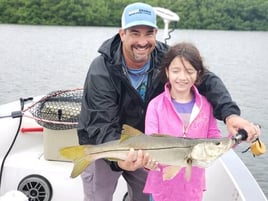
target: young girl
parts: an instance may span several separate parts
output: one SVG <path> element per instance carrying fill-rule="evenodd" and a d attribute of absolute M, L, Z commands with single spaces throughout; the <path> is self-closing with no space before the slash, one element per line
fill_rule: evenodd
<path fill-rule="evenodd" d="M 163 63 L 163 77 L 167 79 L 164 92 L 155 98 L 149 103 L 146 115 L 145 126 L 145 133 L 149 135 L 159 133 L 164 133 L 179 137 L 196 138 L 217 138 L 221 137 L 220 132 L 217 126 L 217 122 L 213 115 L 212 107 L 205 97 L 200 94 L 195 86 L 199 83 L 206 69 L 203 64 L 202 59 L 197 48 L 193 45 L 189 43 L 179 43 L 169 49 L 164 58 Z M 159 171 L 151 170 L 148 174 L 147 180 L 145 185 L 144 192 L 151 194 L 151 200 L 158 201 L 201 201 L 205 188 L 205 169 L 197 167 L 192 167 L 191 176 L 189 182 L 185 177 L 185 167 L 172 179 L 163 181 L 162 172 L 164 166 L 160 164 Z"/>

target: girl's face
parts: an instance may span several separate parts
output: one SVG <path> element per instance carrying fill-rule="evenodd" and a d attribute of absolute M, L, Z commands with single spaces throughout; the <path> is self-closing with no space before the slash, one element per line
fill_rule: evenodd
<path fill-rule="evenodd" d="M 197 71 L 188 61 L 183 58 L 177 57 L 175 57 L 170 64 L 168 68 L 166 68 L 166 74 L 170 83 L 171 87 L 171 91 L 174 93 L 181 93 L 190 92 L 191 88 L 195 83 L 197 78 Z"/>

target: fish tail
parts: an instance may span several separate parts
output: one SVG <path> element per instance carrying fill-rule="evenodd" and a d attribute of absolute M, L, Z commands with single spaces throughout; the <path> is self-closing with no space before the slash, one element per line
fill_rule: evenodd
<path fill-rule="evenodd" d="M 59 150 L 60 153 L 64 158 L 72 160 L 74 162 L 74 166 L 71 174 L 71 178 L 74 178 L 81 174 L 95 159 L 94 157 L 88 154 L 86 154 L 86 152 L 88 149 L 90 145 L 80 145 L 82 146 L 77 146 L 65 147 Z"/>
<path fill-rule="evenodd" d="M 84 157 L 86 152 L 85 152 L 88 147 L 88 145 L 82 145 L 78 146 L 73 146 L 65 147 L 60 149 L 59 152 L 64 158 L 72 160 L 76 160 L 76 159 Z"/>
<path fill-rule="evenodd" d="M 80 158 L 74 161 L 74 166 L 71 174 L 71 178 L 74 178 L 81 174 L 93 161 L 94 160 L 89 160 L 88 157 L 82 157 L 84 158 Z"/>

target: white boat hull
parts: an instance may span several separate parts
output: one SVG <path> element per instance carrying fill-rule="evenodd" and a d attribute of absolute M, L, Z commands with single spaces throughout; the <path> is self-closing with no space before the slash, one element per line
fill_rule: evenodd
<path fill-rule="evenodd" d="M 82 183 L 80 177 L 73 179 L 69 178 L 73 165 L 71 162 L 61 161 L 46 160 L 44 156 L 44 145 L 43 138 L 44 132 L 36 132 L 24 133 L 20 132 L 10 153 L 6 159 L 4 165 L 1 183 L 0 198 L 7 192 L 23 188 L 28 194 L 27 196 L 36 196 L 35 193 L 42 195 L 43 192 L 38 192 L 30 185 L 40 182 L 43 191 L 48 191 L 51 195 L 51 201 L 66 200 L 64 201 L 83 200 L 83 192 Z M 252 175 L 234 151 L 231 150 L 224 155 L 207 169 L 207 190 L 204 194 L 204 201 L 247 201 L 251 200 L 268 201 L 261 189 Z M 19 123 L 19 119 L 3 118 L 0 121 L 0 159 L 1 165 L 5 155 L 13 140 Z M 127 190 L 124 178 L 120 178 L 117 189 L 114 195 L 114 201 L 118 201 L 122 200 Z M 0 106 L 0 117 L 20 109 L 19 102 L 14 102 Z M 41 127 L 33 119 L 23 118 L 22 127 L 26 128 Z M 29 195 L 30 193 L 34 195 Z"/>

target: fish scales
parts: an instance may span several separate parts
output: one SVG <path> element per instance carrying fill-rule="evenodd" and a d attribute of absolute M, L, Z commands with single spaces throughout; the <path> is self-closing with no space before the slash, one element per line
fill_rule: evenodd
<path fill-rule="evenodd" d="M 227 138 L 211 139 L 178 138 L 170 135 L 156 135 L 148 136 L 133 128 L 125 125 L 120 140 L 113 141 L 97 145 L 84 145 L 80 146 L 66 147 L 60 150 L 61 155 L 74 161 L 74 168 L 71 177 L 76 177 L 89 165 L 94 161 L 101 158 L 105 158 L 111 160 L 125 160 L 130 149 L 132 148 L 136 150 L 142 150 L 148 153 L 150 157 L 157 161 L 161 164 L 165 165 L 183 167 L 188 167 L 193 165 L 201 167 L 206 167 L 209 165 L 232 147 L 234 143 L 231 139 Z"/>

